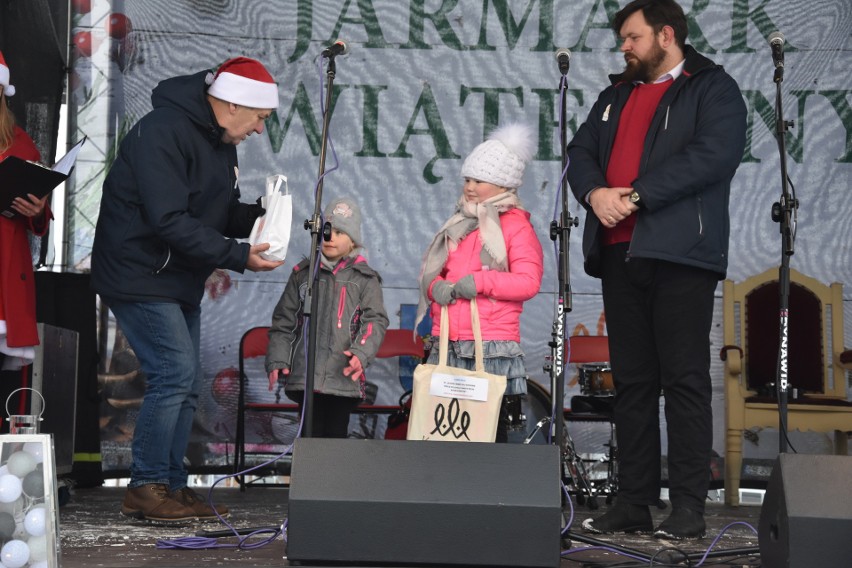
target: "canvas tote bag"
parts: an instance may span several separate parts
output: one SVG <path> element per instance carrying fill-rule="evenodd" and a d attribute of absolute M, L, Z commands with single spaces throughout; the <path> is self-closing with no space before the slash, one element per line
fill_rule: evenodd
<path fill-rule="evenodd" d="M 446 366 L 449 339 L 448 306 L 442 306 L 440 323 L 439 364 L 419 364 L 414 370 L 411 409 L 407 434 L 407 440 L 429 440 L 491 442 L 495 441 L 502 398 L 506 388 L 506 377 L 487 373 L 484 369 L 483 349 L 478 311 L 475 298 L 471 303 L 471 320 L 475 341 L 475 371 Z"/>

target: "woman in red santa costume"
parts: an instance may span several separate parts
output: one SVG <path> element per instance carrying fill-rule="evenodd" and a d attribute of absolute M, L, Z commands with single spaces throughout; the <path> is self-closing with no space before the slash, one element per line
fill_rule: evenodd
<path fill-rule="evenodd" d="M 28 230 L 40 237 L 46 232 L 51 215 L 46 202 L 48 197 L 39 198 L 27 193 L 27 198 L 18 197 L 13 200 L 9 210 L 0 215 L 0 366 L 3 370 L 18 369 L 32 362 L 34 355 L 34 346 L 39 343 L 36 324 L 35 291 L 32 257 L 29 245 Z M 8 106 L 7 98 L 15 94 L 15 88 L 10 83 L 10 70 L 0 52 L 0 162 L 11 156 L 32 161 L 40 161 L 40 155 L 31 138 L 16 123 L 15 118 Z M 0 187 L 0 191 L 11 191 L 15 188 Z"/>

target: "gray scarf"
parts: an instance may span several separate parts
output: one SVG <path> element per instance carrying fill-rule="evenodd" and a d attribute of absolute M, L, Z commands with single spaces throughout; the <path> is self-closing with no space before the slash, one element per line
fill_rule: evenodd
<path fill-rule="evenodd" d="M 478 228 L 482 249 L 483 264 L 492 269 L 503 271 L 508 269 L 506 248 L 499 217 L 500 213 L 516 208 L 523 209 L 515 188 L 492 197 L 478 204 L 467 202 L 462 194 L 459 200 L 455 212 L 438 231 L 424 256 L 419 279 L 420 295 L 415 324 L 415 329 L 424 316 L 429 306 L 428 289 L 434 279 L 440 274 L 447 260 L 449 253 L 456 249 L 463 238 Z"/>

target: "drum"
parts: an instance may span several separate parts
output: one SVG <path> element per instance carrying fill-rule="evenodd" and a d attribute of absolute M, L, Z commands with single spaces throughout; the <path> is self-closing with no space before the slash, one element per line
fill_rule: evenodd
<path fill-rule="evenodd" d="M 612 396 L 616 393 L 611 368 L 608 363 L 590 363 L 578 365 L 579 375 L 579 381 L 582 395 L 590 396 Z"/>
<path fill-rule="evenodd" d="M 535 430 L 540 420 L 551 415 L 551 398 L 549 392 L 540 384 L 534 380 L 527 378 L 527 394 L 519 397 L 520 405 L 520 417 L 514 420 L 508 433 L 509 443 L 523 443 L 529 434 Z M 547 443 L 543 434 L 535 437 L 534 444 Z M 510 418 L 512 410 L 510 407 Z"/>

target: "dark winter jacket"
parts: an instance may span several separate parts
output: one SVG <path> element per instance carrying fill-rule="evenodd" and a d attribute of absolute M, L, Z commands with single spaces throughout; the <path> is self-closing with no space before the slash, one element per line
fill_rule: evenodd
<path fill-rule="evenodd" d="M 106 298 L 137 302 L 169 301 L 197 307 L 203 295 L 205 281 L 216 267 L 244 272 L 250 246 L 232 239 L 248 236 L 255 219 L 263 211 L 256 205 L 239 203 L 238 170 L 236 146 L 221 142 L 223 131 L 218 125 L 206 97 L 205 71 L 193 75 L 171 78 L 160 83 L 152 93 L 153 110 L 142 118 L 123 139 L 105 182 L 93 248 L 92 267 L 92 287 Z"/>
<path fill-rule="evenodd" d="M 727 271 L 728 256 L 730 183 L 745 151 L 746 107 L 737 83 L 720 67 L 687 45 L 683 72 L 666 91 L 653 118 L 646 137 L 638 174 L 632 185 L 642 199 L 627 256 L 659 259 L 716 271 L 722 279 Z M 587 211 L 583 240 L 585 267 L 587 274 L 599 277 L 602 226 L 587 202 L 587 194 L 598 186 L 608 187 L 605 175 L 622 110 L 635 86 L 618 75 L 610 76 L 612 85 L 602 92 L 568 147 L 569 166 L 567 176 L 573 193 Z"/>
<path fill-rule="evenodd" d="M 314 373 L 314 392 L 339 396 L 363 398 L 366 378 L 363 374 L 358 382 L 343 375 L 343 369 L 348 365 L 349 357 L 342 352 L 348 351 L 357 356 L 365 369 L 371 364 L 383 340 L 389 321 L 384 307 L 380 276 L 366 262 L 362 256 L 344 258 L 337 263 L 333 271 L 324 266 L 320 268 L 315 290 L 319 308 L 314 320 L 317 326 L 317 334 Z M 276 369 L 291 369 L 285 384 L 286 391 L 304 391 L 306 370 L 304 322 L 303 317 L 306 291 L 309 274 L 308 261 L 304 260 L 296 266 L 273 313 L 266 359 L 267 372 Z"/>

